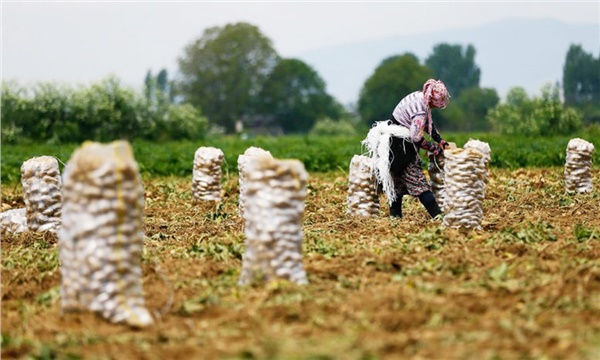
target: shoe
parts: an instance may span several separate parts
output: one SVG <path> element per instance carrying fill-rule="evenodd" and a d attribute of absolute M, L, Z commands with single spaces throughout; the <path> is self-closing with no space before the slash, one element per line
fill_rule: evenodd
<path fill-rule="evenodd" d="M 393 217 L 402 218 L 402 201 L 394 201 L 390 206 L 390 217 Z"/>

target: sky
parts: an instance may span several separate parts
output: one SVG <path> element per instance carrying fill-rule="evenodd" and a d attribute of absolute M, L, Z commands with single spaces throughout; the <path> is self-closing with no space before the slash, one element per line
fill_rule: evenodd
<path fill-rule="evenodd" d="M 275 50 L 284 58 L 297 57 L 308 51 L 344 44 L 373 40 L 394 36 L 467 28 L 510 18 L 554 19 L 573 24 L 600 24 L 600 1 L 436 1 L 213 1 L 48 1 L 2 0 L 1 7 L 1 75 L 3 80 L 15 80 L 23 85 L 43 81 L 54 81 L 72 84 L 88 84 L 113 74 L 129 85 L 141 88 L 148 69 L 155 74 L 165 67 L 173 78 L 177 71 L 177 61 L 186 45 L 201 37 L 205 29 L 237 22 L 248 22 L 258 27 L 262 34 L 271 39 Z"/>

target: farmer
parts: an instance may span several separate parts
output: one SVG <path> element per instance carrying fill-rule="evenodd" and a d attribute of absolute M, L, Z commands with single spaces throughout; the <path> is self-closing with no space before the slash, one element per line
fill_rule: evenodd
<path fill-rule="evenodd" d="M 416 91 L 403 98 L 394 109 L 389 120 L 376 122 L 371 129 L 362 144 L 366 146 L 374 163 L 374 172 L 378 181 L 387 197 L 390 205 L 390 217 L 402 217 L 402 197 L 407 194 L 419 198 L 431 217 L 435 218 L 442 214 L 423 171 L 418 153 L 420 148 L 437 155 L 450 145 L 443 140 L 432 121 L 431 108 L 445 108 L 450 97 L 444 83 L 440 80 L 429 79 L 425 82 L 421 91 Z M 427 141 L 424 137 L 425 131 L 436 143 Z"/>

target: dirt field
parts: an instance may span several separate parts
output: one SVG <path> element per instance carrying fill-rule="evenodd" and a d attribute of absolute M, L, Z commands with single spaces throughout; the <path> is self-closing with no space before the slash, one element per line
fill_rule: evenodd
<path fill-rule="evenodd" d="M 404 219 L 390 219 L 383 197 L 381 218 L 352 218 L 345 215 L 347 173 L 311 174 L 303 223 L 303 262 L 310 283 L 304 287 L 284 282 L 252 287 L 238 287 L 244 243 L 242 221 L 237 212 L 237 176 L 223 180 L 224 202 L 219 206 L 191 202 L 191 179 L 170 178 L 146 180 L 146 246 L 143 256 L 143 283 L 147 306 L 155 316 L 156 324 L 142 331 L 108 323 L 92 313 L 61 314 L 58 292 L 60 276 L 55 235 L 45 234 L 6 235 L 2 236 L 2 358 L 177 359 L 600 359 L 600 169 L 594 168 L 594 193 L 574 196 L 565 194 L 561 168 L 511 171 L 492 169 L 484 207 L 483 231 L 461 232 L 445 228 L 427 218 L 427 213 L 417 200 L 405 200 Z M 3 210 L 23 206 L 20 185 L 2 189 Z"/>

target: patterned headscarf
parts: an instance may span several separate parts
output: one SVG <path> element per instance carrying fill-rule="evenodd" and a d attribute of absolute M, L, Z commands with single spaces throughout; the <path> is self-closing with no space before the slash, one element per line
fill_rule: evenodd
<path fill-rule="evenodd" d="M 445 85 L 441 80 L 429 79 L 424 83 L 423 88 L 423 92 L 425 103 L 427 107 L 430 111 L 428 113 L 429 129 L 429 133 L 431 133 L 432 129 L 431 106 L 444 109 L 450 97 L 447 89 Z"/>

